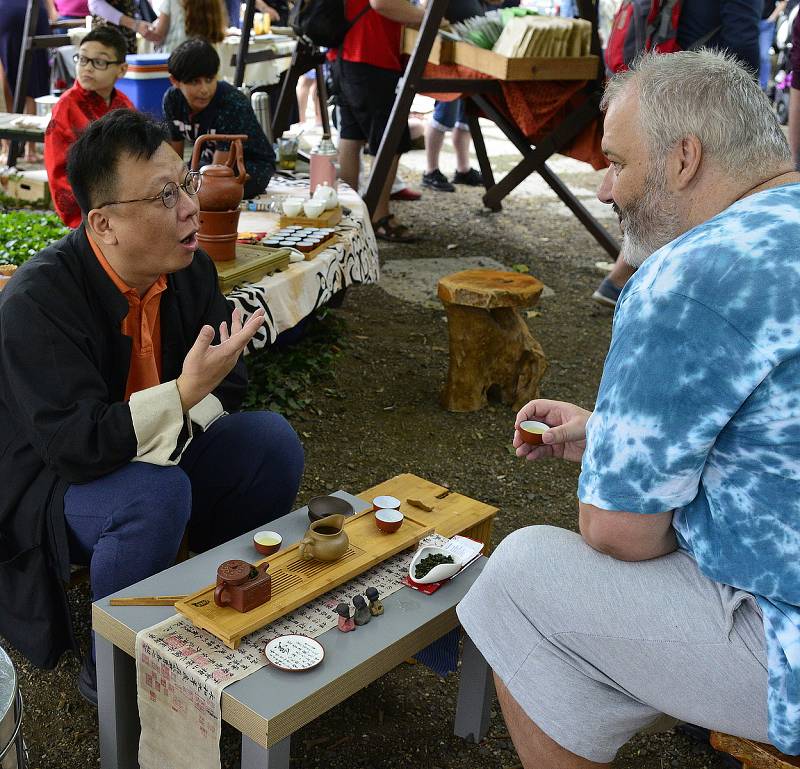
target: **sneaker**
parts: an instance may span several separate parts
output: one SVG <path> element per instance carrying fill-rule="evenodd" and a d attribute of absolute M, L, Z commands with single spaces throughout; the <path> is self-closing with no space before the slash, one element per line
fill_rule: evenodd
<path fill-rule="evenodd" d="M 452 180 L 453 184 L 459 184 L 471 186 L 483 186 L 483 179 L 481 173 L 474 168 L 470 168 L 467 172 L 463 172 L 457 171 Z"/>
<path fill-rule="evenodd" d="M 391 200 L 402 201 L 414 201 L 418 200 L 422 197 L 421 193 L 406 187 L 403 188 L 391 193 L 390 198 Z"/>
<path fill-rule="evenodd" d="M 422 186 L 441 192 L 455 192 L 455 187 L 447 179 L 441 171 L 438 168 L 431 172 L 423 174 L 422 179 Z"/>
<path fill-rule="evenodd" d="M 613 284 L 609 278 L 605 278 L 592 295 L 592 299 L 597 302 L 606 306 L 615 307 L 618 299 L 622 290 Z"/>
<path fill-rule="evenodd" d="M 87 652 L 78 676 L 78 690 L 82 697 L 90 704 L 97 708 L 98 704 L 97 691 L 97 684 L 96 665 L 94 660 L 92 659 L 91 652 Z"/>

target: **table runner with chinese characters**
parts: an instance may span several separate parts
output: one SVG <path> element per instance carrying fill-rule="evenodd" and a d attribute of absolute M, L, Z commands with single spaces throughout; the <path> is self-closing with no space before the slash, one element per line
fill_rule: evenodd
<path fill-rule="evenodd" d="M 367 587 L 376 587 L 381 599 L 401 589 L 401 578 L 407 574 L 414 548 L 398 554 L 260 630 L 245 637 L 236 650 L 230 649 L 209 632 L 195 627 L 184 617 L 177 614 L 158 624 L 140 631 L 136 637 L 137 696 L 141 727 L 139 750 L 139 769 L 220 769 L 219 742 L 221 727 L 221 695 L 223 687 L 244 678 L 267 664 L 263 651 L 266 642 L 280 635 L 295 633 L 315 637 L 336 626 L 339 617 L 334 610 L 339 602 L 351 603 L 355 595 L 364 593 Z M 447 540 L 434 533 L 421 541 L 420 545 L 440 545 Z"/>

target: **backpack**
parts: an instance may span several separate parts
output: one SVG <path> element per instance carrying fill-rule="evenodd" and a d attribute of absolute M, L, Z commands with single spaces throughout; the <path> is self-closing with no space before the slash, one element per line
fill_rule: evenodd
<path fill-rule="evenodd" d="M 318 46 L 329 48 L 339 48 L 342 44 L 351 27 L 370 9 L 369 1 L 352 21 L 348 22 L 345 13 L 346 0 L 303 0 L 296 18 L 296 22 L 292 25 L 299 36 L 307 38 Z"/>
<path fill-rule="evenodd" d="M 659 53 L 674 53 L 681 50 L 678 40 L 678 22 L 680 21 L 682 0 L 622 0 L 619 10 L 615 13 L 606 45 L 606 71 L 609 75 L 626 70 L 637 56 L 644 51 L 655 51 Z M 690 51 L 704 46 L 722 27 L 717 26 L 690 45 Z"/>
<path fill-rule="evenodd" d="M 619 9 L 614 16 L 605 54 L 608 75 L 625 70 L 639 53 L 646 51 L 656 51 L 660 53 L 670 53 L 680 50 L 677 40 L 677 33 L 682 4 L 681 0 L 623 0 Z"/>

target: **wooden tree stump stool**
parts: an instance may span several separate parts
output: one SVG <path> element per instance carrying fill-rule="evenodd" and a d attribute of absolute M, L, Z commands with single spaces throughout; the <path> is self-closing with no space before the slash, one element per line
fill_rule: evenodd
<path fill-rule="evenodd" d="M 794 769 L 800 766 L 800 757 L 782 754 L 778 749 L 773 746 L 719 732 L 712 732 L 710 739 L 711 745 L 718 751 L 731 755 L 742 763 L 742 769 Z"/>
<path fill-rule="evenodd" d="M 443 277 L 438 284 L 438 296 L 446 308 L 449 330 L 449 366 L 447 383 L 441 398 L 442 407 L 455 412 L 468 412 L 478 410 L 488 403 L 488 395 L 497 395 L 502 402 L 518 408 L 538 395 L 538 386 L 547 366 L 542 348 L 531 334 L 518 309 L 535 306 L 541 294 L 544 285 L 534 277 L 518 273 L 479 269 L 459 272 Z"/>

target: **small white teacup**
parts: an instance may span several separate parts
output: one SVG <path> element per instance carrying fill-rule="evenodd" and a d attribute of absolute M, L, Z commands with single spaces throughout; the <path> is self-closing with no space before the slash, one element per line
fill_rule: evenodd
<path fill-rule="evenodd" d="M 325 209 L 325 201 L 317 200 L 313 199 L 306 200 L 303 204 L 303 211 L 308 218 L 316 218 L 320 216 Z"/>
<path fill-rule="evenodd" d="M 292 217 L 297 217 L 303 209 L 303 200 L 300 198 L 285 198 L 282 204 L 283 213 L 287 216 Z"/>

